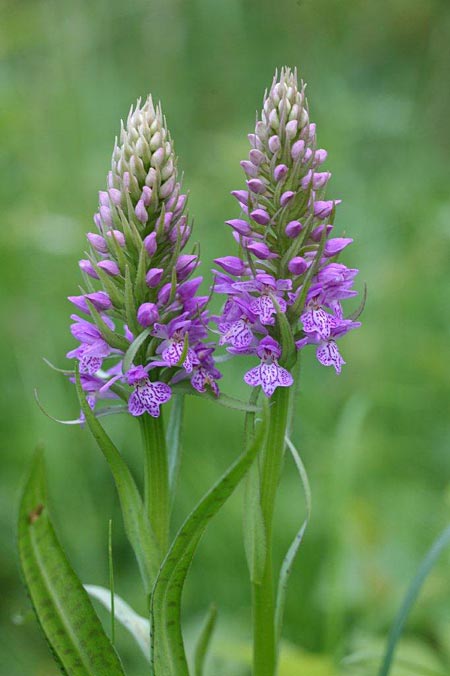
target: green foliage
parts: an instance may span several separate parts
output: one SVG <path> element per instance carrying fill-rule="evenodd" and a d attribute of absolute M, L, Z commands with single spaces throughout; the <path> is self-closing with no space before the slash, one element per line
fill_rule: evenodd
<path fill-rule="evenodd" d="M 68 676 L 124 676 L 124 672 L 114 648 L 105 633 L 86 592 L 68 561 L 54 531 L 48 512 L 48 502 L 43 455 L 40 451 L 34 459 L 31 472 L 22 497 L 19 514 L 19 549 L 22 572 L 38 620 L 64 674 Z"/>
<path fill-rule="evenodd" d="M 92 411 L 81 388 L 78 370 L 76 370 L 76 384 L 79 401 L 87 423 L 92 434 L 109 465 L 120 500 L 125 529 L 130 543 L 135 553 L 138 562 L 145 588 L 149 591 L 156 574 L 160 558 L 158 544 L 146 514 L 140 494 L 129 469 L 117 448 L 109 437 Z"/>
<path fill-rule="evenodd" d="M 152 659 L 155 671 L 160 676 L 189 676 L 187 661 L 184 648 L 183 638 L 180 633 L 179 621 L 181 610 L 181 597 L 187 573 L 200 540 L 207 526 L 234 491 L 250 467 L 260 449 L 264 447 L 265 441 L 266 425 L 264 421 L 259 427 L 253 439 L 245 450 L 200 501 L 186 519 L 172 543 L 162 564 L 152 592 L 151 607 L 152 635 Z"/>
<path fill-rule="evenodd" d="M 340 377 L 315 364 L 313 348 L 305 349 L 292 435 L 307 467 L 314 498 L 314 515 L 289 582 L 283 635 L 325 661 L 358 651 L 360 631 L 374 640 L 378 661 L 341 669 L 345 676 L 374 676 L 405 582 L 412 578 L 432 538 L 446 526 L 450 504 L 448 436 L 449 368 L 445 356 L 448 351 L 448 254 L 446 246 L 449 215 L 448 178 L 450 89 L 448 85 L 450 3 L 445 0 L 380 0 L 376 2 L 325 0 L 151 0 L 31 0 L 5 0 L 0 8 L 2 164 L 0 250 L 1 351 L 2 358 L 0 510 L 0 670 L 9 676 L 57 676 L 58 672 L 33 621 L 26 619 L 27 600 L 17 575 L 15 529 L 18 486 L 36 440 L 45 440 L 59 535 L 80 578 L 108 586 L 106 523 L 113 516 L 116 590 L 144 616 L 140 577 L 127 541 L 108 468 L 86 429 L 61 427 L 43 416 L 33 400 L 36 386 L 48 412 L 61 419 L 79 418 L 79 405 L 69 379 L 49 370 L 41 357 L 70 370 L 64 354 L 76 345 L 68 330 L 70 307 L 65 296 L 78 293 L 80 278 L 76 261 L 83 256 L 97 201 L 96 190 L 104 188 L 114 137 L 133 100 L 150 92 L 163 102 L 189 192 L 189 207 L 195 219 L 193 238 L 201 240 L 203 290 L 207 294 L 213 258 L 234 253 L 231 234 L 222 222 L 239 214 L 228 190 L 244 186 L 240 163 L 249 149 L 246 137 L 274 68 L 285 63 L 296 66 L 308 85 L 311 117 L 317 124 L 319 144 L 330 152 L 324 170 L 331 170 L 330 198 L 344 198 L 335 220 L 335 234 L 355 237 L 344 262 L 360 268 L 369 289 L 362 329 L 341 341 L 346 364 Z M 250 621 L 247 567 L 239 534 L 242 506 L 239 493 L 227 503 L 205 536 L 186 583 L 184 618 L 189 637 L 213 598 L 220 611 L 217 636 L 223 626 L 236 626 L 242 637 Z M 242 437 L 242 412 L 186 396 L 182 461 L 172 519 L 178 524 L 204 488 L 225 469 Z M 407 624 L 400 656 L 446 675 L 450 670 L 448 552 L 435 565 Z M 280 563 L 298 523 L 301 500 L 295 468 L 287 461 L 275 519 L 276 556 Z M 134 424 L 125 415 L 101 419 L 139 482 L 140 440 Z M 352 395 L 367 402 L 369 411 L 349 453 L 336 453 L 336 424 Z M 241 375 L 256 362 L 244 358 L 221 365 L 223 393 L 244 400 L 249 396 Z M 119 625 L 115 637 L 130 676 L 141 676 L 148 667 Z M 245 664 L 231 667 L 224 650 L 221 669 L 212 670 L 212 676 L 248 674 Z M 409 668 L 395 667 L 394 676 L 413 676 Z M 358 307 L 357 299 L 348 303 L 349 312 Z M 210 663 L 219 644 L 213 639 Z M 417 658 L 413 645 L 423 646 Z"/>

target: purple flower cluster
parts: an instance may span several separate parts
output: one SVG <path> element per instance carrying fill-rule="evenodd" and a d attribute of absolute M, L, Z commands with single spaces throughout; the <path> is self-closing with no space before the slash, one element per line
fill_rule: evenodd
<path fill-rule="evenodd" d="M 94 217 L 96 232 L 88 233 L 89 253 L 79 264 L 86 282 L 82 294 L 68 298 L 82 315 L 72 314 L 71 333 L 80 344 L 66 356 L 78 360 L 82 386 L 93 409 L 98 399 L 127 396 L 128 410 L 135 417 L 146 412 L 155 417 L 160 415 L 160 406 L 171 398 L 171 384 L 188 377 L 194 388 L 203 393 L 209 387 L 217 396 L 220 373 L 215 367 L 212 346 L 207 341 L 209 316 L 206 306 L 208 297 L 196 295 L 203 277 L 191 277 L 200 263 L 197 253 L 182 253 L 192 231 L 185 211 L 187 198 L 178 179 L 174 149 L 160 106 L 155 108 L 150 97 L 142 105 L 130 110 L 126 126 L 122 125 L 120 143 L 116 143 L 106 190 L 99 193 L 99 208 Z M 125 357 L 132 352 L 132 360 Z"/>
<path fill-rule="evenodd" d="M 344 361 L 337 346 L 337 340 L 360 324 L 344 317 L 341 301 L 357 295 L 352 283 L 358 271 L 337 262 L 340 254 L 353 240 L 348 238 L 332 237 L 335 210 L 341 200 L 325 200 L 324 193 L 331 174 L 320 169 L 327 158 L 327 152 L 316 145 L 316 124 L 310 122 L 304 84 L 299 89 L 296 73 L 284 68 L 265 97 L 261 119 L 257 122 L 255 132 L 248 137 L 251 147 L 248 158 L 240 163 L 247 177 L 245 190 L 232 191 L 241 209 L 240 217 L 226 221 L 239 247 L 238 256 L 227 256 L 214 260 L 221 270 L 216 270 L 214 290 L 227 296 L 222 312 L 216 319 L 220 336 L 218 345 L 225 345 L 231 354 L 255 354 L 261 363 L 246 373 L 244 379 L 249 385 L 260 386 L 269 398 L 277 387 L 289 387 L 293 381 L 292 376 L 283 365 L 284 351 L 280 321 L 282 314 L 287 321 L 296 349 L 300 350 L 309 344 L 315 344 L 317 360 L 324 365 L 333 366 L 338 374 Z"/>

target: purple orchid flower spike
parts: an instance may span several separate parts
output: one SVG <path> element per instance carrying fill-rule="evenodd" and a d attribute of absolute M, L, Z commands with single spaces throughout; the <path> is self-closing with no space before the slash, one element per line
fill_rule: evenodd
<path fill-rule="evenodd" d="M 226 295 L 227 300 L 220 316 L 216 319 L 219 331 L 219 346 L 226 346 L 229 352 L 237 354 L 255 353 L 268 337 L 277 342 L 283 334 L 280 327 L 280 316 L 285 314 L 297 351 L 312 343 L 317 345 L 317 355 L 322 364 L 332 363 L 339 370 L 344 362 L 334 346 L 338 330 L 344 318 L 341 302 L 356 295 L 353 285 L 357 270 L 348 268 L 336 259 L 353 240 L 349 238 L 330 236 L 334 230 L 333 219 L 341 199 L 326 199 L 325 192 L 332 173 L 320 169 L 327 158 L 326 151 L 317 147 L 316 126 L 310 119 L 304 84 L 297 81 L 296 73 L 284 67 L 265 97 L 261 117 L 256 124 L 255 133 L 249 135 L 250 147 L 248 159 L 240 163 L 244 170 L 247 190 L 236 190 L 232 192 L 241 210 L 239 215 L 226 221 L 234 229 L 233 236 L 240 246 L 239 256 L 225 256 L 215 261 L 226 273 L 215 271 L 214 292 Z M 261 371 L 276 372 L 276 356 L 268 358 L 246 378 L 247 382 L 260 379 Z M 297 359 L 294 353 L 289 358 L 292 364 Z M 354 323 L 348 328 L 357 328 Z"/>
<path fill-rule="evenodd" d="M 261 359 L 261 363 L 247 372 L 244 377 L 244 381 L 249 385 L 254 387 L 261 386 L 264 393 L 267 397 L 271 397 L 277 387 L 290 387 L 293 383 L 293 377 L 286 369 L 279 365 L 277 360 L 281 354 L 280 344 L 269 335 L 261 340 L 257 349 L 257 354 Z"/>
<path fill-rule="evenodd" d="M 93 219 L 98 231 L 88 233 L 89 255 L 79 262 L 88 291 L 68 299 L 82 312 L 89 316 L 85 320 L 73 314 L 72 335 L 81 343 L 66 356 L 79 360 L 80 374 L 100 377 L 104 384 L 108 383 L 110 368 L 119 368 L 113 377 L 126 386 L 133 384 L 134 389 L 130 396 L 130 414 L 139 416 L 146 411 L 155 418 L 159 413 L 159 405 L 168 400 L 168 380 L 177 374 L 193 376 L 194 368 L 201 368 L 198 356 L 204 347 L 210 316 L 206 309 L 207 297 L 198 295 L 202 277 L 191 278 L 199 263 L 198 254 L 184 252 L 191 230 L 186 211 L 187 197 L 182 192 L 173 145 L 160 105 L 155 107 L 150 96 L 143 105 L 139 102 L 129 115 L 114 149 L 107 189 L 99 192 L 99 208 Z M 139 340 L 139 349 L 134 356 L 135 368 L 146 368 L 145 379 L 140 371 L 122 374 L 121 365 L 129 346 Z M 203 375 L 214 372 L 212 351 L 208 348 L 209 359 Z M 192 386 L 199 388 L 198 372 Z M 101 399 L 103 389 L 99 388 L 95 400 Z M 140 372 L 142 379 L 131 382 Z M 82 387 L 90 395 L 82 378 Z M 123 292 L 132 288 L 132 294 Z M 93 289 L 95 282 L 100 288 Z"/>

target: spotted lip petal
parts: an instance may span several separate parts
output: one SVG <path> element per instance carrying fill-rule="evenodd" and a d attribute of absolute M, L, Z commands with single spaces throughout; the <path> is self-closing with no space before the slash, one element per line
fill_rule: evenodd
<path fill-rule="evenodd" d="M 130 396 L 128 404 L 128 409 L 131 415 L 135 416 L 139 416 L 146 412 L 153 417 L 159 417 L 160 413 L 160 406 L 168 401 L 171 397 L 171 389 L 169 385 L 161 382 L 152 382 L 147 379 L 139 382 L 136 386 L 134 391 Z"/>
<path fill-rule="evenodd" d="M 244 376 L 244 381 L 249 385 L 255 387 L 260 385 L 267 397 L 271 397 L 277 387 L 287 387 L 291 386 L 293 382 L 293 378 L 291 374 L 274 360 L 273 362 L 265 363 L 264 361 L 259 365 L 249 370 Z"/>

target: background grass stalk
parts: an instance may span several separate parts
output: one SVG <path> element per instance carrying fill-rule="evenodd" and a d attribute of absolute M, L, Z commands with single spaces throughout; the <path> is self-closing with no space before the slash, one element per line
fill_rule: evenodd
<path fill-rule="evenodd" d="M 260 584 L 253 583 L 252 587 L 253 607 L 253 646 L 254 676 L 272 676 L 276 675 L 277 652 L 275 626 L 275 600 L 272 553 L 273 521 L 277 491 L 283 463 L 285 440 L 289 414 L 289 404 L 290 392 L 288 388 L 278 388 L 271 399 L 269 425 L 267 442 L 261 460 L 261 504 L 265 526 L 267 547 L 263 578 Z"/>
<path fill-rule="evenodd" d="M 167 451 L 162 414 L 159 418 L 153 418 L 148 415 L 143 415 L 140 420 L 144 450 L 144 502 L 149 521 L 152 526 L 163 556 L 168 549 L 169 537 L 170 504 Z"/>

